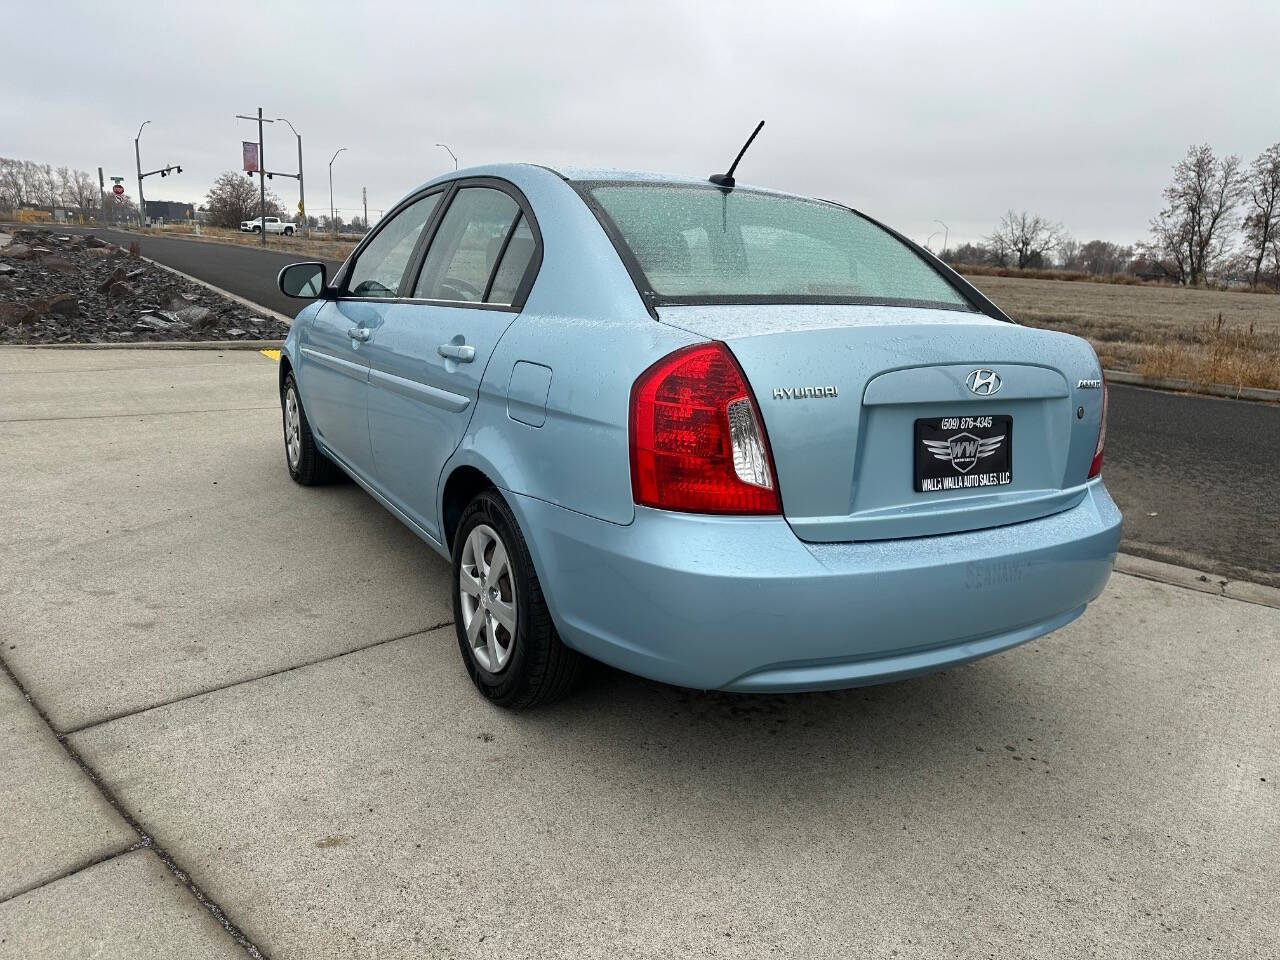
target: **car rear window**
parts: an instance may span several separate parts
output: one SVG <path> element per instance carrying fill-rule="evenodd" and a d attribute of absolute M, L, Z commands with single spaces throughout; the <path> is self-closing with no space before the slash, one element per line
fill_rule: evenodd
<path fill-rule="evenodd" d="M 614 240 L 626 248 L 660 303 L 751 302 L 926 304 L 956 309 L 973 309 L 963 296 L 918 254 L 887 231 L 853 211 L 828 203 L 743 189 L 725 192 L 714 186 L 638 183 L 578 184 L 605 215 Z"/>

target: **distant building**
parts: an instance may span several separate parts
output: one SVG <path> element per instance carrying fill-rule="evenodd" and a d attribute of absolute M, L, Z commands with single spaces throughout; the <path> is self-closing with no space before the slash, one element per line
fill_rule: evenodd
<path fill-rule="evenodd" d="M 194 219 L 195 213 L 194 206 L 190 203 L 185 203 L 169 201 L 155 201 L 147 200 L 145 204 L 146 210 L 146 216 L 149 223 L 184 222 Z"/>

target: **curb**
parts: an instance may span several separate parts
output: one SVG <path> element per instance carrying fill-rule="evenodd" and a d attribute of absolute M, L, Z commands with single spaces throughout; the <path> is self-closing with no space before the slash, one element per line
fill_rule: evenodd
<path fill-rule="evenodd" d="M 1126 553 L 1118 553 L 1114 568 L 1116 572 L 1230 599 L 1280 609 L 1280 589 L 1247 581 L 1231 580 L 1190 568 L 1149 559 Z"/>
<path fill-rule="evenodd" d="M 250 340 L 172 341 L 156 341 L 92 343 L 14 344 L 4 345 L 17 348 L 37 350 L 41 349 L 124 350 L 244 350 L 280 349 L 285 341 L 278 339 L 256 339 Z"/>
<path fill-rule="evenodd" d="M 1206 395 L 1238 400 L 1280 403 L 1280 390 L 1219 384 L 1203 384 L 1188 380 L 1172 378 L 1155 378 L 1122 371 L 1103 370 L 1108 382 L 1164 390 Z"/>

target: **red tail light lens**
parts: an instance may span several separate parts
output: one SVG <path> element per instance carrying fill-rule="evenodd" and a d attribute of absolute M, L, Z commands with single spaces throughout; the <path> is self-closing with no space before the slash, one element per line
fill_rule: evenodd
<path fill-rule="evenodd" d="M 1088 476 L 1092 478 L 1100 475 L 1103 460 L 1107 425 L 1108 391 L 1105 375 L 1102 376 L 1102 405 L 1099 432 L 1093 457 Z"/>
<path fill-rule="evenodd" d="M 771 453 L 758 408 L 739 366 L 723 343 L 714 342 L 686 347 L 665 357 L 643 373 L 632 388 L 630 430 L 633 495 L 637 504 L 671 510 L 721 514 L 779 514 L 781 510 Z"/>

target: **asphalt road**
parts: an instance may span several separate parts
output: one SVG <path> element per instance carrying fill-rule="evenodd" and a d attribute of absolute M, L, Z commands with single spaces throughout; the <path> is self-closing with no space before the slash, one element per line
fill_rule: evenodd
<path fill-rule="evenodd" d="M 312 259 L 301 253 L 171 237 L 147 236 L 127 232 L 90 228 L 68 228 L 68 232 L 92 233 L 126 247 L 132 242 L 139 242 L 141 255 L 159 262 L 290 317 L 295 316 L 304 304 L 281 294 L 275 281 L 279 270 L 287 264 Z M 332 273 L 340 266 L 340 261 L 326 261 Z M 280 238 L 270 237 L 268 243 L 280 244 Z"/>
<path fill-rule="evenodd" d="M 1280 406 L 1176 394 L 1120 385 L 1111 388 L 1109 437 L 1103 476 L 1125 515 L 1125 551 L 1197 568 L 1213 574 L 1280 586 Z M 281 296 L 274 281 L 280 268 L 301 258 L 295 254 L 233 245 L 106 231 L 95 231 L 125 245 L 138 239 L 142 254 L 284 314 L 295 316 L 301 303 Z"/>
<path fill-rule="evenodd" d="M 1280 587 L 1280 406 L 1172 393 L 1127 386 L 1110 387 L 1110 418 L 1103 477 L 1124 514 L 1126 552 Z"/>

